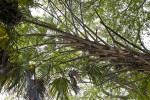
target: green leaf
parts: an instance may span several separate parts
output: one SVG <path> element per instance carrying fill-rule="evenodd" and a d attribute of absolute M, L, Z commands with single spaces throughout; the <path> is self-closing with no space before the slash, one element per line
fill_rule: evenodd
<path fill-rule="evenodd" d="M 54 98 L 57 92 L 57 99 L 60 98 L 60 99 L 69 100 L 67 95 L 67 91 L 69 83 L 67 79 L 62 77 L 56 79 L 49 85 L 51 85 L 50 92 L 50 94 L 53 94 L 51 96 Z"/>

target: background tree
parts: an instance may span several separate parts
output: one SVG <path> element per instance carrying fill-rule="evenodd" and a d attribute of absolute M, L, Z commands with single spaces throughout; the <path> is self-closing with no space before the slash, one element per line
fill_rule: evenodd
<path fill-rule="evenodd" d="M 32 100 L 48 99 L 53 98 L 65 100 L 78 98 L 87 100 L 111 98 L 130 99 L 149 100 L 150 96 L 149 86 L 150 56 L 150 51 L 145 46 L 143 39 L 143 35 L 149 35 L 149 1 L 144 0 L 131 1 L 133 0 L 111 0 L 89 0 L 85 1 L 79 0 L 45 0 L 41 1 L 37 0 L 33 1 L 27 0 L 2 0 L 0 3 L 0 10 L 1 32 L 0 38 L 3 43 L 0 50 L 0 66 L 1 64 L 0 73 L 0 83 L 1 89 L 12 90 L 14 94 L 16 92 L 18 97 L 23 96 L 27 99 Z M 42 15 L 33 16 L 31 11 L 36 9 L 44 14 Z M 7 19 L 13 19 L 12 21 Z M 7 13 L 12 12 L 14 13 Z"/>

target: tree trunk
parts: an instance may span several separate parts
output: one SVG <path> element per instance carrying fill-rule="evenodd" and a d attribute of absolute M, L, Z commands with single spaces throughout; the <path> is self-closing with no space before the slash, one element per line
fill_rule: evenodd
<path fill-rule="evenodd" d="M 38 95 L 41 94 L 37 91 L 34 80 L 32 78 L 31 80 L 31 75 L 29 69 L 27 72 L 26 70 L 27 76 L 27 96 L 28 100 L 40 100 L 40 96 Z"/>

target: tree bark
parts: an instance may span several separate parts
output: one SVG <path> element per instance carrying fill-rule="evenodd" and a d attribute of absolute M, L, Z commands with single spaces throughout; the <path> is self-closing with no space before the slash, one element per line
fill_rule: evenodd
<path fill-rule="evenodd" d="M 41 100 L 39 94 L 40 94 L 37 90 L 33 79 L 31 79 L 31 75 L 29 70 L 26 71 L 27 77 L 27 88 L 28 92 L 27 90 L 27 96 L 28 100 Z"/>

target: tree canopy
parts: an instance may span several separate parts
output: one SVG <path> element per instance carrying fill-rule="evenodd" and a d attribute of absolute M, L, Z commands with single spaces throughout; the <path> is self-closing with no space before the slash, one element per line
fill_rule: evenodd
<path fill-rule="evenodd" d="M 150 0 L 1 0 L 0 3 L 0 90 L 12 95 L 19 98 L 22 97 L 27 100 L 68 100 L 109 100 L 132 100 L 150 100 L 150 49 L 145 42 L 145 36 L 149 37 L 150 33 Z"/>

